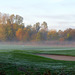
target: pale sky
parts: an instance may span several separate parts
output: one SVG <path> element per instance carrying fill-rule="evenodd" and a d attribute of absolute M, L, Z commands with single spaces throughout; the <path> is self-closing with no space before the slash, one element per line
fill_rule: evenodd
<path fill-rule="evenodd" d="M 33 25 L 34 24 L 37 22 L 43 23 L 41 22 L 46 21 L 48 25 L 49 29 L 55 29 L 59 30 L 59 29 L 63 30 L 67 28 L 75 28 L 75 0 L 0 0 L 0 12 L 10 14 L 15 14 L 15 15 L 17 14 L 23 17 L 24 18 L 24 22 L 26 25 L 31 24 Z"/>

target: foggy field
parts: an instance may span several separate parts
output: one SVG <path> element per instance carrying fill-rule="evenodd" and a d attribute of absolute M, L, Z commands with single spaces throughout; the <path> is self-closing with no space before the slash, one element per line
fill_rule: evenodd
<path fill-rule="evenodd" d="M 35 55 L 38 54 L 42 53 L 45 54 L 55 54 L 66 55 L 75 56 L 75 48 L 73 47 L 53 47 L 45 46 L 47 47 L 43 46 L 34 46 L 36 47 L 32 46 L 16 45 L 0 45 L 0 73 L 5 73 L 7 75 L 13 75 L 11 74 L 16 75 L 25 75 L 23 74 L 28 75 L 38 75 L 40 72 L 40 75 L 41 75 L 45 72 L 49 70 L 51 71 L 52 75 L 60 75 L 60 73 L 66 73 L 66 75 L 75 75 L 75 61 L 63 61 L 55 60 L 48 58 L 46 58 L 41 56 Z"/>
<path fill-rule="evenodd" d="M 33 53 L 37 54 L 38 53 L 51 54 L 60 54 L 58 55 L 62 54 L 60 55 L 66 55 L 75 56 L 75 47 L 56 47 L 42 46 L 32 46 L 18 45 L 0 45 L 0 52 L 5 52 L 17 50 L 21 51 L 19 50 L 29 53 Z"/>
<path fill-rule="evenodd" d="M 0 0 L 0 75 L 75 75 L 75 0 Z"/>

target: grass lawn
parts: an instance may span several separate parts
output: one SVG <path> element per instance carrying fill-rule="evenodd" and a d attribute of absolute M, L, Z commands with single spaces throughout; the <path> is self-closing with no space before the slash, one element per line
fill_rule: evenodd
<path fill-rule="evenodd" d="M 7 75 L 45 75 L 45 73 L 47 73 L 51 72 L 52 75 L 60 75 L 61 73 L 65 73 L 65 75 L 75 75 L 75 61 L 61 61 L 55 60 L 48 58 L 47 58 L 40 56 L 35 55 L 33 54 L 39 53 L 54 54 L 62 54 L 75 56 L 75 49 L 73 48 L 63 48 L 59 47 L 61 48 L 46 47 L 32 47 L 20 46 L 22 47 L 18 46 L 15 46 L 15 49 L 13 46 L 4 46 L 4 48 L 3 47 L 1 48 L 0 46 L 0 75 L 4 74 Z M 5 48 L 6 47 L 6 50 Z M 20 48 L 22 49 L 19 49 Z"/>

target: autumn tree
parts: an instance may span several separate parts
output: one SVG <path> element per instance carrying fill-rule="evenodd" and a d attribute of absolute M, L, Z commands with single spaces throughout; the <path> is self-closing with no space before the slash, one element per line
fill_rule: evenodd
<path fill-rule="evenodd" d="M 59 30 L 58 32 L 55 30 L 48 30 L 48 26 L 46 22 L 45 21 L 41 24 L 38 22 L 33 25 L 27 25 L 25 26 L 23 22 L 23 17 L 19 15 L 16 15 L 12 14 L 12 15 L 7 14 L 3 13 L 5 14 L 0 13 L 0 41 L 17 41 L 15 40 L 20 41 L 41 41 L 52 40 L 56 40 L 65 41 L 63 40 L 71 41 L 75 40 L 74 36 L 75 38 L 75 29 L 72 29 L 70 28 L 63 31 Z"/>
<path fill-rule="evenodd" d="M 58 34 L 56 30 L 50 30 L 47 35 L 49 41 L 50 40 L 58 40 Z"/>
<path fill-rule="evenodd" d="M 75 29 L 72 29 L 68 34 L 67 36 L 69 37 L 69 40 L 75 40 Z"/>
<path fill-rule="evenodd" d="M 47 23 L 44 21 L 41 25 L 41 29 L 47 31 L 48 29 Z"/>
<path fill-rule="evenodd" d="M 38 32 L 36 36 L 36 41 L 42 41 L 42 37 L 41 32 Z"/>
<path fill-rule="evenodd" d="M 29 34 L 30 30 L 29 32 L 29 29 L 23 28 L 25 29 L 19 28 L 16 32 L 16 36 L 18 40 L 23 41 L 28 41 L 30 39 Z"/>
<path fill-rule="evenodd" d="M 65 30 L 64 31 L 62 37 L 66 40 L 71 40 L 70 31 L 73 29 L 70 28 Z"/>
<path fill-rule="evenodd" d="M 23 23 L 23 17 L 22 17 L 18 15 L 16 15 L 15 18 L 15 23 L 19 25 L 22 25 Z"/>
<path fill-rule="evenodd" d="M 3 25 L 0 24 L 0 41 L 6 41 L 5 29 Z"/>
<path fill-rule="evenodd" d="M 13 14 L 9 16 L 9 17 L 11 24 L 15 24 L 16 20 L 16 16 Z"/>
<path fill-rule="evenodd" d="M 16 35 L 17 39 L 21 41 L 22 39 L 23 41 L 23 31 L 20 27 L 16 32 Z"/>
<path fill-rule="evenodd" d="M 39 33 L 40 27 L 40 23 L 38 21 L 35 25 L 34 23 L 34 26 L 33 26 L 37 33 L 38 31 Z"/>
<path fill-rule="evenodd" d="M 23 41 L 29 41 L 30 39 L 31 34 L 31 30 L 26 28 L 24 28 L 23 33 Z"/>

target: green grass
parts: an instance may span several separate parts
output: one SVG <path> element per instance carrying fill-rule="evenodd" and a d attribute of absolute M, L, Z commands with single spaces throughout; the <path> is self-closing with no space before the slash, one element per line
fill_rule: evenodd
<path fill-rule="evenodd" d="M 75 56 L 75 50 L 58 50 L 54 51 L 32 51 L 32 53 L 36 53 L 37 55 L 37 53 L 44 54 L 52 54 L 61 55 L 74 56 Z M 30 50 L 30 52 L 31 52 L 31 51 Z"/>
<path fill-rule="evenodd" d="M 51 51 L 45 52 L 42 53 L 51 54 L 55 54 L 62 55 L 75 56 L 75 50 L 66 50 L 62 51 L 64 50 L 58 51 L 59 50 L 55 51 Z"/>
<path fill-rule="evenodd" d="M 13 46 L 2 46 L 2 49 L 0 46 L 1 51 L 0 49 L 0 71 L 1 75 L 3 73 L 7 75 L 43 75 L 43 73 L 48 71 L 49 69 L 52 74 L 53 75 L 60 75 L 60 73 L 66 73 L 66 75 L 75 75 L 75 61 L 63 61 L 55 60 L 48 58 L 47 58 L 40 56 L 35 55 L 33 54 L 39 53 L 54 54 L 59 54 L 70 55 L 75 56 L 75 48 L 66 48 L 58 47 L 60 48 L 56 47 L 58 48 L 54 47 L 55 48 L 51 47 L 29 47 L 23 46 L 23 49 L 22 46 L 20 51 L 19 47 L 20 49 L 20 46 L 15 46 L 16 48 L 13 47 Z M 4 48 L 6 47 L 6 49 Z M 13 48 L 10 48 L 11 47 Z M 55 74 L 56 73 L 58 74 Z"/>

